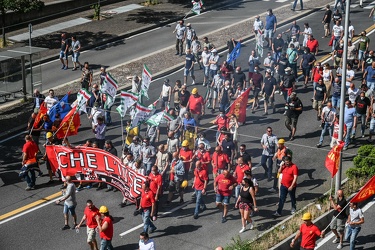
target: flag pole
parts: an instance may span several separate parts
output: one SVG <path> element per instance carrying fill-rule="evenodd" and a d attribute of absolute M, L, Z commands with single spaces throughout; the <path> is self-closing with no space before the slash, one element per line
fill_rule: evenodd
<path fill-rule="evenodd" d="M 124 143 L 125 145 L 124 136 L 124 131 L 123 122 L 123 118 L 120 114 L 121 120 L 121 129 L 122 143 L 122 152 L 124 149 Z"/>
<path fill-rule="evenodd" d="M 72 118 L 69 123 L 68 129 L 66 130 L 65 137 L 64 135 L 63 141 L 66 139 L 67 135 L 68 132 L 73 121 L 73 119 L 76 113 L 77 113 L 77 109 L 76 109 L 72 116 Z"/>
<path fill-rule="evenodd" d="M 348 201 L 344 208 L 342 208 L 340 212 L 333 218 L 329 224 L 323 231 L 327 230 L 336 218 L 344 211 L 345 211 L 346 207 L 351 203 L 349 202 Z"/>

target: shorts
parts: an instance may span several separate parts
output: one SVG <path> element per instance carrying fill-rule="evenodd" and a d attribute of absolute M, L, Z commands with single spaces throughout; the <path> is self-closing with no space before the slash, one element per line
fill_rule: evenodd
<path fill-rule="evenodd" d="M 218 194 L 216 194 L 216 203 L 221 203 L 225 205 L 229 205 L 230 197 L 231 196 L 225 196 Z"/>
<path fill-rule="evenodd" d="M 182 180 L 180 181 L 170 181 L 169 184 L 168 190 L 171 192 L 175 191 L 175 192 L 179 193 L 183 190 L 181 190 L 181 186 Z"/>
<path fill-rule="evenodd" d="M 296 128 L 298 120 L 298 118 L 286 117 L 285 124 L 287 124 L 291 126 L 292 128 Z"/>
<path fill-rule="evenodd" d="M 218 97 L 218 93 L 217 88 L 213 88 L 212 91 L 212 98 L 217 99 Z"/>
<path fill-rule="evenodd" d="M 253 91 L 254 97 L 255 98 L 257 98 L 259 95 L 261 89 L 256 87 L 255 87 Z"/>
<path fill-rule="evenodd" d="M 325 23 L 324 25 L 324 29 L 329 29 L 330 27 L 330 23 Z"/>
<path fill-rule="evenodd" d="M 268 30 L 266 28 L 264 35 L 265 38 L 269 37 L 267 38 L 273 38 L 274 33 L 272 29 Z"/>
<path fill-rule="evenodd" d="M 52 170 L 50 162 L 49 162 L 47 158 L 46 165 L 47 170 Z"/>
<path fill-rule="evenodd" d="M 306 68 L 302 68 L 303 75 L 306 77 L 309 77 L 310 75 L 310 67 Z"/>
<path fill-rule="evenodd" d="M 63 52 L 65 51 L 60 51 L 59 58 L 62 59 L 67 59 L 68 57 L 68 53 Z"/>
<path fill-rule="evenodd" d="M 239 209 L 241 209 L 245 211 L 250 211 L 254 210 L 252 209 L 252 205 L 253 204 L 249 203 L 240 202 L 239 205 Z"/>
<path fill-rule="evenodd" d="M 330 226 L 330 229 L 337 230 L 339 232 L 344 232 L 345 228 L 345 223 L 346 219 L 341 219 L 333 217 L 331 221 L 332 222 Z"/>
<path fill-rule="evenodd" d="M 364 57 L 366 51 L 360 50 L 358 50 L 358 60 L 360 60 L 361 61 Z"/>
<path fill-rule="evenodd" d="M 248 72 L 248 78 L 251 79 L 252 79 L 252 77 L 254 73 L 255 72 Z"/>
<path fill-rule="evenodd" d="M 68 214 L 69 211 L 70 215 L 74 216 L 76 214 L 75 211 L 76 206 L 69 206 L 65 204 L 64 203 L 64 208 L 63 212 L 64 214 Z"/>
<path fill-rule="evenodd" d="M 184 76 L 186 76 L 190 75 L 192 78 L 194 75 L 194 68 L 193 68 L 190 70 L 185 68 L 184 71 Z"/>
<path fill-rule="evenodd" d="M 314 100 L 313 103 L 313 108 L 316 110 L 318 110 L 319 107 L 321 110 L 322 106 L 322 103 L 323 105 L 322 101 L 318 101 Z"/>
<path fill-rule="evenodd" d="M 80 52 L 74 52 L 72 56 L 72 61 L 74 62 L 78 62 L 79 60 L 78 59 L 80 55 Z"/>
<path fill-rule="evenodd" d="M 266 103 L 270 103 L 273 104 L 274 102 L 274 95 L 271 99 L 270 96 L 270 95 L 265 94 L 265 101 Z"/>
<path fill-rule="evenodd" d="M 209 75 L 209 70 L 210 72 L 209 67 L 210 66 L 203 66 L 204 68 L 204 76 L 208 77 Z"/>
<path fill-rule="evenodd" d="M 87 227 L 87 241 L 88 243 L 90 242 L 94 242 L 92 241 L 96 240 L 96 230 L 95 228 L 91 228 Z"/>

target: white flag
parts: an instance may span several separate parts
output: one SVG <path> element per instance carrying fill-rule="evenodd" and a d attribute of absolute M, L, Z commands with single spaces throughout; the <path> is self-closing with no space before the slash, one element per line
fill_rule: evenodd
<path fill-rule="evenodd" d="M 115 109 L 120 113 L 121 117 L 124 117 L 129 107 L 130 107 L 138 100 L 138 96 L 133 93 L 124 91 L 121 91 L 121 102 L 120 106 L 119 106 Z"/>
<path fill-rule="evenodd" d="M 141 94 L 145 96 L 146 98 L 150 98 L 148 96 L 148 91 L 152 78 L 152 74 L 151 72 L 147 67 L 145 63 L 144 66 L 142 74 L 141 92 Z"/>
<path fill-rule="evenodd" d="M 104 80 L 103 84 L 100 91 L 103 93 L 104 93 L 113 97 L 114 98 L 116 94 L 118 87 L 117 81 L 108 73 L 107 73 Z"/>
<path fill-rule="evenodd" d="M 135 107 L 135 113 L 133 117 L 132 118 L 132 122 L 131 126 L 132 128 L 137 126 L 147 120 L 152 115 L 155 110 L 153 107 L 146 107 L 139 103 L 137 103 Z"/>
<path fill-rule="evenodd" d="M 78 111 L 83 111 L 81 112 L 87 113 L 86 106 L 86 102 L 91 98 L 91 94 L 85 89 L 81 89 L 77 94 L 77 99 L 76 101 L 72 103 L 71 107 L 73 108 L 78 105 Z"/>

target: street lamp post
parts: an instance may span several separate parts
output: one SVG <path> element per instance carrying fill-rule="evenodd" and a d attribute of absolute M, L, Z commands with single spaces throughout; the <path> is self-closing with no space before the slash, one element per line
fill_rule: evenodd
<path fill-rule="evenodd" d="M 31 84 L 30 82 L 31 86 L 31 92 L 32 94 L 34 90 L 33 89 L 33 73 L 32 56 L 32 48 L 31 35 L 33 30 L 32 29 L 32 25 L 33 24 L 29 23 L 29 41 L 30 57 L 30 78 Z"/>

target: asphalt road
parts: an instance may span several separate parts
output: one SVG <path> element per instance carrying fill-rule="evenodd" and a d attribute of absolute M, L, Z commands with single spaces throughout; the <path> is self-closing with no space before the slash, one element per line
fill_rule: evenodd
<path fill-rule="evenodd" d="M 1 161 L 0 172 L 2 201 L 0 205 L 0 249 L 51 249 L 86 249 L 84 228 L 78 234 L 71 230 L 61 232 L 60 228 L 63 224 L 62 206 L 47 203 L 42 207 L 28 208 L 24 214 L 14 210 L 54 194 L 58 197 L 59 183 L 52 187 L 44 185 L 48 178 L 44 177 L 37 180 L 38 189 L 28 192 L 24 191 L 25 184 L 19 181 L 17 171 L 19 167 L 20 149 L 23 143 L 22 137 L 18 136 L 0 145 L 0 157 Z M 189 203 L 190 191 L 185 196 L 185 207 L 175 210 L 178 206 L 177 196 L 170 209 L 161 208 L 161 214 L 172 210 L 172 213 L 167 213 L 154 224 L 159 228 L 151 237 L 155 239 L 158 249 L 173 249 L 177 247 L 181 249 L 213 249 L 216 245 L 227 245 L 232 238 L 238 236 L 238 232 L 241 228 L 240 218 L 237 211 L 230 210 L 227 223 L 221 224 L 221 213 L 214 207 L 214 195 L 212 189 L 205 198 L 209 208 L 196 220 L 192 219 L 194 204 Z M 308 89 L 299 88 L 297 92 L 304 104 L 305 108 L 299 120 L 298 129 L 295 141 L 286 143 L 294 152 L 294 160 L 300 169 L 297 192 L 297 208 L 301 208 L 308 203 L 318 197 L 330 188 L 329 172 L 324 168 L 324 159 L 329 149 L 327 137 L 323 147 L 319 149 L 315 147 L 320 133 L 319 124 L 316 120 L 310 101 L 312 88 L 310 84 Z M 85 190 L 77 194 L 78 202 L 77 212 L 80 219 L 86 199 L 92 199 L 97 206 L 105 205 L 109 207 L 110 212 L 115 218 L 115 236 L 112 242 L 117 249 L 136 249 L 141 221 L 141 217 L 133 217 L 134 206 L 130 205 L 122 209 L 117 205 L 121 200 L 121 193 L 117 193 L 91 190 Z M 240 142 L 246 144 L 253 159 L 253 164 L 257 165 L 260 161 L 261 149 L 259 141 L 267 126 L 273 127 L 274 133 L 280 137 L 286 138 L 289 134 L 284 126 L 284 118 L 282 114 L 283 102 L 281 96 L 277 96 L 276 101 L 279 112 L 273 115 L 263 116 L 263 109 L 258 110 L 255 114 L 248 113 L 246 125 L 239 128 Z M 278 200 L 276 194 L 270 194 L 267 190 L 272 184 L 262 180 L 263 169 L 255 169 L 254 174 L 260 181 L 260 190 L 258 200 L 260 211 L 254 218 L 256 225 L 256 230 L 244 232 L 240 238 L 250 239 L 254 237 L 289 215 L 290 203 L 285 204 L 283 217 L 275 220 L 271 215 L 276 209 L 275 204 Z M 328 51 L 328 39 L 324 40 L 320 38 L 323 32 L 320 21 L 323 14 L 321 10 L 297 21 L 302 26 L 304 22 L 308 22 L 312 28 L 321 45 L 319 49 Z M 356 33 L 371 26 L 373 22 L 364 16 L 368 15 L 369 10 L 362 10 L 357 7 L 352 12 L 351 20 L 355 27 Z M 121 128 L 118 114 L 112 113 L 114 124 L 108 129 L 107 138 L 113 141 L 119 152 L 121 147 Z M 87 138 L 93 138 L 87 119 L 82 115 L 82 124 L 79 135 L 69 138 L 74 145 L 82 144 Z M 357 140 L 357 145 L 351 145 L 344 155 L 344 170 L 351 166 L 351 158 L 360 144 L 365 142 L 366 138 Z M 247 60 L 254 43 L 250 42 L 244 46 L 236 63 L 246 69 Z M 161 81 L 156 81 L 151 84 L 150 91 L 150 101 L 154 101 L 160 93 Z M 182 70 L 167 77 L 173 82 L 178 79 L 182 79 Z M 208 114 L 200 123 L 206 124 L 215 117 Z M 208 139 L 213 142 L 215 131 L 207 131 Z M 19 215 L 5 220 L 5 213 L 10 213 Z M 197 69 L 196 74 L 197 79 L 202 79 L 202 72 Z M 200 93 L 205 94 L 202 86 L 198 85 Z M 369 217 L 367 222 L 370 226 L 373 220 Z M 371 34 L 369 39 L 374 40 L 375 36 Z M 288 29 L 282 26 L 279 31 Z M 161 136 L 161 140 L 165 141 L 165 136 Z M 117 235 L 124 233 L 122 238 Z"/>

